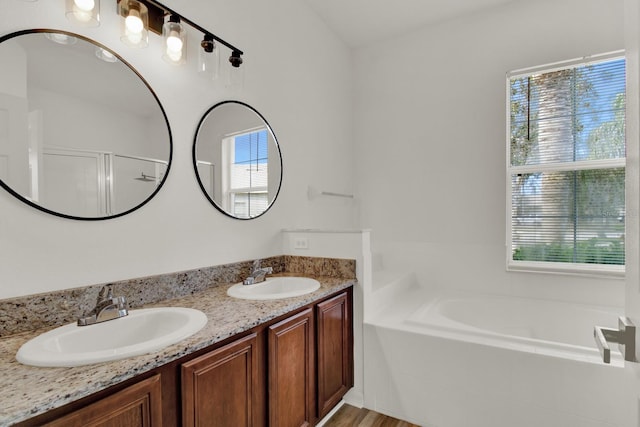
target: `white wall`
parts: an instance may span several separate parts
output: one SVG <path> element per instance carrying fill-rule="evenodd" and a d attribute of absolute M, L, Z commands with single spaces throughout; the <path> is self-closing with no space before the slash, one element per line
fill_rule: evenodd
<path fill-rule="evenodd" d="M 63 2 L 47 0 L 35 2 L 4 0 L 0 2 L 0 34 L 31 28 L 52 28 L 68 30 L 90 37 L 118 52 L 140 72 L 154 89 L 167 113 L 173 135 L 174 157 L 168 180 L 157 196 L 141 209 L 127 216 L 107 221 L 73 221 L 49 215 L 29 207 L 2 190 L 0 198 L 0 298 L 16 296 L 282 254 L 280 230 L 289 227 L 354 227 L 352 204 L 310 201 L 307 197 L 307 185 L 315 185 L 326 189 L 353 192 L 352 163 L 351 64 L 349 50 L 298 0 L 237 0 L 232 2 L 219 0 L 165 0 L 164 3 L 245 51 L 245 84 L 243 92 L 235 93 L 221 85 L 203 81 L 195 73 L 197 46 L 203 36 L 193 30 L 190 35 L 187 67 L 172 67 L 161 60 L 160 39 L 152 34 L 149 49 L 137 50 L 127 48 L 119 41 L 119 19 L 115 14 L 115 0 L 102 0 L 102 26 L 94 29 L 75 26 L 64 18 Z M 191 151 L 195 129 L 202 114 L 211 106 L 225 99 L 238 99 L 252 105 L 266 117 L 279 139 L 284 161 L 284 180 L 279 198 L 269 213 L 253 221 L 240 221 L 227 218 L 210 205 L 197 185 L 191 159 Z"/>
<path fill-rule="evenodd" d="M 355 57 L 355 121 L 357 164 L 356 192 L 361 200 L 361 226 L 372 229 L 373 250 L 383 269 L 415 269 L 421 281 L 445 287 L 474 289 L 483 292 L 508 293 L 618 305 L 624 305 L 624 281 L 526 273 L 506 273 L 505 268 L 505 145 L 505 73 L 511 70 L 621 49 L 624 45 L 622 0 L 543 0 L 514 2 L 423 29 L 400 38 L 357 50 Z"/>
<path fill-rule="evenodd" d="M 19 60 L 17 59 L 9 63 L 3 63 L 3 66 L 0 70 L 0 93 L 23 98 L 27 98 L 27 67 L 26 54 L 19 46 L 8 46 L 7 48 L 9 55 L 15 58 L 22 58 Z"/>
<path fill-rule="evenodd" d="M 31 86 L 29 90 L 29 111 L 42 110 L 43 119 L 44 145 L 50 146 L 112 152 L 119 154 L 167 160 L 169 156 L 168 149 L 166 125 L 145 115 L 135 115 L 128 111 L 124 111 L 76 97 L 38 87 Z M 152 128 L 151 124 L 164 127 L 159 129 L 160 138 L 155 139 L 149 135 Z M 159 107 L 156 113 L 162 117 Z"/>

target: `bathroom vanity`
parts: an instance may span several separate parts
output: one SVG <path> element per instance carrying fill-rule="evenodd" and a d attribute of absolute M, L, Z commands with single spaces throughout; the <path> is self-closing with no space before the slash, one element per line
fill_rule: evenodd
<path fill-rule="evenodd" d="M 85 382 L 94 383 L 105 381 L 95 372 L 109 373 L 109 365 L 116 371 L 129 369 L 121 381 L 115 381 L 108 387 L 35 416 L 16 425 L 84 426 L 96 422 L 122 426 L 189 426 L 214 424 L 222 426 L 312 426 L 332 409 L 353 384 L 353 330 L 352 315 L 354 279 L 318 278 L 322 285 L 318 291 L 302 297 L 271 301 L 251 301 L 234 299 L 225 295 L 227 286 L 217 286 L 205 292 L 170 302 L 201 309 L 209 318 L 208 324 L 194 336 L 161 352 L 116 362 L 73 368 L 34 368 L 11 363 L 19 370 L 51 378 L 87 371 Z M 229 327 L 242 331 L 232 334 L 224 334 Z M 70 392 L 62 385 L 56 396 Z"/>

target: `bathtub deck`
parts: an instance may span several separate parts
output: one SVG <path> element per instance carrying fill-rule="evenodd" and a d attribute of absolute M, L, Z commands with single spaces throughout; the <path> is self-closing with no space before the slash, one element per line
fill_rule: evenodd
<path fill-rule="evenodd" d="M 325 427 L 420 427 L 420 426 L 403 421 L 362 408 L 361 409 L 345 404 L 339 409 L 333 417 L 324 424 Z"/>

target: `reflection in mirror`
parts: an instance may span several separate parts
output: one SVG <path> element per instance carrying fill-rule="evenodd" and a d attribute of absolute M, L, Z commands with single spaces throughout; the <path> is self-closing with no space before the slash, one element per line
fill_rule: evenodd
<path fill-rule="evenodd" d="M 203 192 L 213 205 L 228 216 L 239 219 L 249 219 L 257 217 L 266 212 L 276 199 L 280 188 L 282 176 L 282 163 L 280 151 L 275 135 L 264 117 L 249 105 L 236 101 L 225 101 L 214 106 L 205 113 L 197 128 L 193 150 L 193 160 L 197 178 Z"/>
<path fill-rule="evenodd" d="M 135 70 L 109 49 L 81 36 L 54 30 L 34 30 L 14 33 L 0 38 L 0 179 L 0 184 L 12 194 L 28 204 L 46 212 L 69 218 L 90 220 L 112 218 L 126 214 L 142 206 L 155 195 L 164 182 L 170 166 L 172 147 L 171 135 L 165 113 L 155 95 Z"/>

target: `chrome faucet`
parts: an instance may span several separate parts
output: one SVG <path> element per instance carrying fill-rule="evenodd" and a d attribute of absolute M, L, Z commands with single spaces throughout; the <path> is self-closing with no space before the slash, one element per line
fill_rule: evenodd
<path fill-rule="evenodd" d="M 83 326 L 90 325 L 118 318 L 123 317 L 128 315 L 128 310 L 126 300 L 124 296 L 114 297 L 110 286 L 104 286 L 99 292 L 95 308 L 84 317 L 79 318 L 77 321 L 77 326 Z"/>
<path fill-rule="evenodd" d="M 253 270 L 250 276 L 246 278 L 243 282 L 244 285 L 250 285 L 262 282 L 265 280 L 267 274 L 273 274 L 273 268 L 269 267 L 261 268 L 261 260 L 258 259 L 253 262 Z"/>

